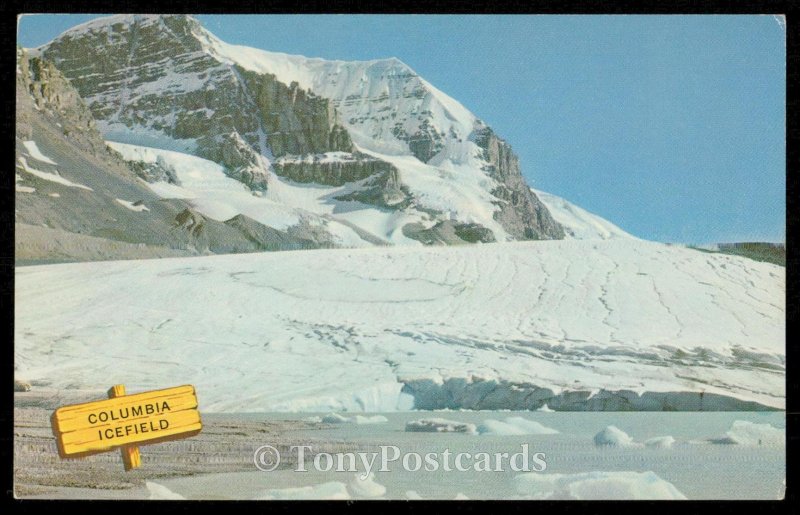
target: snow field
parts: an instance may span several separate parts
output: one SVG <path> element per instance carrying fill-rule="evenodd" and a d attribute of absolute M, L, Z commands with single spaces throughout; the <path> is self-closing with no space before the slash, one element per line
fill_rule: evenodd
<path fill-rule="evenodd" d="M 450 378 L 532 384 L 558 392 L 582 391 L 677 392 L 712 393 L 780 409 L 784 407 L 785 313 L 784 302 L 785 268 L 733 256 L 703 253 L 683 248 L 632 240 L 586 241 L 572 240 L 432 248 L 406 247 L 311 251 L 22 267 L 16 269 L 15 354 L 16 375 L 27 380 L 47 380 L 55 387 L 94 388 L 123 381 L 132 391 L 163 387 L 161 377 L 197 385 L 202 409 L 209 411 L 390 411 L 411 409 L 415 402 L 405 385 L 422 378 L 437 386 Z"/>

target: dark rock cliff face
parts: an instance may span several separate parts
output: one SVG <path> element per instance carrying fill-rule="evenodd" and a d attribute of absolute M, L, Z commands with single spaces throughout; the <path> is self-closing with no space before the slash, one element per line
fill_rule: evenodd
<path fill-rule="evenodd" d="M 289 154 L 305 154 L 332 151 L 351 152 L 353 148 L 348 133 L 338 123 L 336 113 L 328 99 L 321 98 L 300 88 L 296 82 L 292 82 L 288 87 L 269 74 L 258 74 L 236 66 L 236 73 L 243 79 L 244 85 L 251 93 L 266 131 L 269 135 L 269 145 L 273 155 L 277 157 Z"/>
<path fill-rule="evenodd" d="M 326 160 L 324 155 L 317 155 L 294 159 L 280 159 L 273 165 L 276 174 L 301 183 L 315 183 L 335 186 L 339 186 L 364 179 L 373 175 L 380 174 L 396 170 L 392 165 L 384 161 L 361 154 L 346 154 L 343 160 Z"/>
<path fill-rule="evenodd" d="M 486 127 L 475 131 L 473 137 L 476 144 L 484 150 L 484 157 L 489 163 L 485 171 L 500 184 L 492 193 L 500 200 L 498 204 L 500 209 L 495 215 L 495 219 L 516 239 L 534 240 L 547 239 L 564 239 L 564 228 L 554 220 L 545 206 L 528 187 L 521 173 L 518 158 L 507 143 L 496 136 L 490 128 Z"/>

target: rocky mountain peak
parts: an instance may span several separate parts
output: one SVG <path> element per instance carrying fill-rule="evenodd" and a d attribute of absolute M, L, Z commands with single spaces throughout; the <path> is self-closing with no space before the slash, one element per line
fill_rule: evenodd
<path fill-rule="evenodd" d="M 484 227 L 498 240 L 563 238 L 563 230 L 525 183 L 513 150 L 459 102 L 438 90 L 397 57 L 367 61 L 334 61 L 265 51 L 224 43 L 188 15 L 127 15 L 102 18 L 73 28 L 37 51 L 60 69 L 84 98 L 106 140 L 179 151 L 208 159 L 223 166 L 226 174 L 260 195 L 273 189 L 281 190 L 280 180 L 343 187 L 331 198 L 407 213 L 426 229 L 444 221 Z"/>

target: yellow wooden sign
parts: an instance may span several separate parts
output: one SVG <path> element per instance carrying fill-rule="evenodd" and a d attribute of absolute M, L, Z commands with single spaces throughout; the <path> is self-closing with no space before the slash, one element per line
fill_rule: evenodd
<path fill-rule="evenodd" d="M 57 440 L 59 455 L 63 458 L 77 458 L 121 448 L 126 471 L 138 467 L 141 462 L 137 446 L 157 443 L 196 435 L 201 431 L 202 425 L 194 387 L 190 385 L 126 395 L 124 385 L 117 385 L 108 390 L 110 399 L 60 407 L 51 416 L 52 429 Z"/>

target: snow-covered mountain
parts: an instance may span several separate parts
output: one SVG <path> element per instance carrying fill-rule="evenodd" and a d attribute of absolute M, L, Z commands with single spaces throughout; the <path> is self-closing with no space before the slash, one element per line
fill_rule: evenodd
<path fill-rule="evenodd" d="M 411 408 L 536 409 L 546 404 L 555 410 L 743 410 L 785 407 L 785 268 L 738 257 L 624 238 L 603 241 L 571 240 L 448 247 L 337 249 L 186 258 L 36 266 L 16 269 L 15 371 L 16 377 L 57 388 L 90 389 L 122 382 L 133 392 L 187 382 L 196 385 L 202 409 L 209 411 L 357 410 L 380 411 Z"/>
<path fill-rule="evenodd" d="M 390 410 L 410 407 L 488 409 L 691 410 L 784 408 L 785 391 L 785 267 L 637 239 L 613 224 L 557 196 L 528 188 L 513 150 L 465 108 L 395 59 L 349 62 L 305 58 L 225 44 L 190 17 L 125 15 L 98 19 L 73 28 L 41 48 L 17 52 L 16 256 L 33 261 L 178 257 L 168 260 L 19 267 L 15 287 L 15 375 L 57 389 L 85 389 L 122 382 L 133 390 L 162 387 L 164 380 L 196 384 L 205 410 Z M 200 254 L 326 248 L 245 256 L 185 257 Z M 421 247 L 479 242 L 492 244 L 442 248 Z M 128 367 L 115 366 L 124 355 Z"/>
<path fill-rule="evenodd" d="M 492 130 L 456 101 L 434 87 L 397 59 L 351 62 L 312 59 L 226 44 L 204 29 L 193 17 L 184 16 L 122 15 L 94 20 L 69 30 L 32 53 L 54 63 L 86 101 L 107 141 L 190 154 L 219 164 L 224 174 L 244 184 L 251 195 L 284 206 L 278 225 L 290 215 L 318 226 L 332 226 L 332 241 L 348 246 L 353 240 L 339 237 L 350 229 L 362 243 L 453 243 L 562 238 L 565 233 L 523 179 L 515 153 Z M 256 218 L 269 227 L 275 227 L 267 213 L 276 209 L 264 201 L 265 211 Z M 214 213 L 198 208 L 202 214 L 224 223 Z"/>

